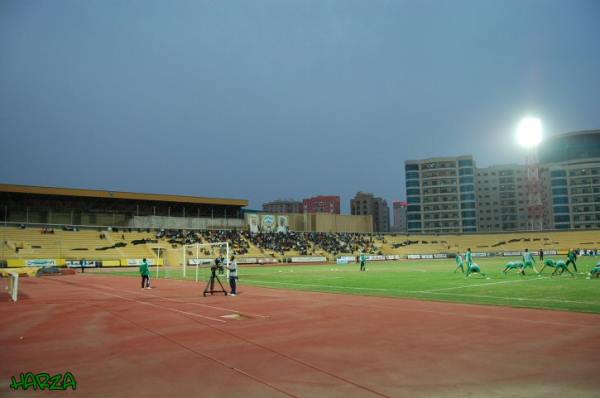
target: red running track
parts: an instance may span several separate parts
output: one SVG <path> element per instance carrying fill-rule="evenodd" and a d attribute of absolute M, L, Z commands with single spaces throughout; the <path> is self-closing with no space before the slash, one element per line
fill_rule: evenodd
<path fill-rule="evenodd" d="M 0 396 L 165 397 L 455 397 L 598 397 L 600 393 L 600 315 L 419 301 L 348 295 L 302 292 L 241 286 L 238 297 L 201 297 L 202 283 L 158 279 L 156 290 L 140 290 L 138 278 L 81 275 L 20 279 L 20 301 L 12 304 L 4 294 L 0 304 Z M 50 392 L 14 391 L 9 389 L 10 376 L 26 372 L 73 373 L 78 383 L 77 391 Z"/>

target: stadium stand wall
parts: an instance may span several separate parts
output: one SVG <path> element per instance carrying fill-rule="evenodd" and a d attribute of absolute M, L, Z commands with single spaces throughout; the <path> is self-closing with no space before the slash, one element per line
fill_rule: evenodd
<path fill-rule="evenodd" d="M 499 254 L 520 252 L 527 248 L 536 253 L 540 248 L 547 252 L 556 251 L 562 254 L 569 249 L 590 249 L 597 250 L 600 246 L 600 231 L 553 231 L 450 235 L 355 234 L 297 233 L 276 237 L 280 245 L 265 244 L 255 236 L 237 231 L 200 231 L 193 234 L 197 242 L 204 243 L 226 240 L 230 241 L 232 252 L 242 260 L 252 258 L 254 262 L 287 261 L 290 257 L 309 256 L 323 256 L 332 262 L 337 257 L 362 253 L 377 255 L 397 255 L 403 258 L 412 255 L 452 255 L 458 252 L 463 253 L 470 247 L 474 253 Z M 54 265 L 64 265 L 69 261 L 85 259 L 89 261 L 102 261 L 105 266 L 116 266 L 133 265 L 141 258 L 156 259 L 160 249 L 162 261 L 167 265 L 181 265 L 183 261 L 183 246 L 191 235 L 186 237 L 162 235 L 156 231 L 111 231 L 81 230 L 77 231 L 43 228 L 22 228 L 14 227 L 0 227 L 0 260 L 12 267 L 25 266 L 29 262 L 52 260 Z M 201 255 L 207 258 L 214 258 L 214 253 L 206 252 Z"/>

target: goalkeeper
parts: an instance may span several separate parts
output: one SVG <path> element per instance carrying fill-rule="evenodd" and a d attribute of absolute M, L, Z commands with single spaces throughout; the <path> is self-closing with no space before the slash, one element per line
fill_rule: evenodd
<path fill-rule="evenodd" d="M 454 274 L 460 267 L 461 272 L 464 274 L 465 272 L 464 267 L 464 263 L 461 255 L 459 254 L 461 253 L 457 253 L 455 257 L 456 267 L 454 270 Z"/>

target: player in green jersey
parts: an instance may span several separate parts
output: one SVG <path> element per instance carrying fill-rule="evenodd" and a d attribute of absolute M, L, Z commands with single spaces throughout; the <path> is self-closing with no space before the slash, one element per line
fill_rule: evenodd
<path fill-rule="evenodd" d="M 507 264 L 503 271 L 505 274 L 510 270 L 514 269 L 518 270 L 521 275 L 521 270 L 523 267 L 523 263 L 519 261 L 512 261 L 508 263 Z"/>
<path fill-rule="evenodd" d="M 457 253 L 455 257 L 456 267 L 454 270 L 454 274 L 460 267 L 460 269 L 463 274 L 465 273 L 464 264 L 462 257 L 460 254 L 461 253 Z"/>

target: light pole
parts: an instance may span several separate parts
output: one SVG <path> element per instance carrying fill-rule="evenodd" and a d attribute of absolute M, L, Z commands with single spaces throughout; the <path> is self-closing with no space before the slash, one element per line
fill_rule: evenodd
<path fill-rule="evenodd" d="M 526 159 L 527 173 L 527 182 L 528 204 L 527 210 L 528 216 L 528 228 L 532 230 L 538 229 L 543 230 L 543 217 L 542 188 L 539 173 L 539 164 L 537 154 L 537 148 L 542 140 L 543 131 L 540 119 L 533 117 L 526 117 L 521 120 L 517 128 L 517 139 L 520 145 L 527 149 Z"/>

